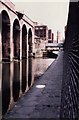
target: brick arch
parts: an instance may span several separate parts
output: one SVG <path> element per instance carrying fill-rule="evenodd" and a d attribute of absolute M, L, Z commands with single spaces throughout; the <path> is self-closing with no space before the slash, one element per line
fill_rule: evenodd
<path fill-rule="evenodd" d="M 13 36 L 14 50 L 14 59 L 20 59 L 20 27 L 19 20 L 17 19 L 15 19 L 13 23 Z"/>
<path fill-rule="evenodd" d="M 10 27 L 11 23 L 10 22 L 10 18 L 8 12 L 6 10 L 2 10 L 1 12 L 2 20 L 1 18 L 2 26 L 2 32 L 1 30 L 2 34 L 1 32 L 2 38 L 2 61 L 7 62 L 5 61 L 10 61 Z M 3 100 L 2 105 L 2 115 L 4 115 L 6 113 L 9 106 L 10 100 L 10 67 L 9 63 L 7 64 L 2 65 L 2 75 L 3 73 L 2 78 L 2 102 Z M 5 78 L 6 76 L 6 80 Z M 6 101 L 6 105 L 5 103 Z"/>
<path fill-rule="evenodd" d="M 22 58 L 26 58 L 27 56 L 27 29 L 25 23 L 22 27 Z"/>
<path fill-rule="evenodd" d="M 22 60 L 23 58 L 22 65 L 22 92 L 24 93 L 26 89 L 27 83 L 27 76 L 26 78 L 27 74 L 26 75 L 27 71 L 27 64 L 26 60 L 27 56 L 27 29 L 25 23 L 22 27 Z"/>
<path fill-rule="evenodd" d="M 11 22 L 10 24 L 10 18 L 6 10 L 2 10 L 1 14 L 2 18 L 2 60 L 5 61 L 10 61 L 10 26 Z"/>
<path fill-rule="evenodd" d="M 29 49 L 29 53 L 32 53 L 32 32 L 31 28 L 29 28 L 28 33 L 28 41 Z"/>

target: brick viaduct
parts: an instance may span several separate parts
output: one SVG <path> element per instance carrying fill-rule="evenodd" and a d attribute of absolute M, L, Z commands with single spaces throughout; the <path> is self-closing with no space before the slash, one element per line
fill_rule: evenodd
<path fill-rule="evenodd" d="M 20 12 L 16 11 L 15 6 L 13 3 L 8 0 L 7 1 L 3 0 L 1 0 L 0 3 L 0 28 L 2 28 L 0 33 L 0 61 L 2 61 L 3 59 L 3 61 L 7 60 L 12 61 L 14 59 L 22 59 L 24 57 L 28 57 L 28 50 L 30 53 L 33 52 L 34 48 L 33 49 L 34 44 L 33 46 L 34 40 L 34 22 L 30 19 L 24 14 Z"/>

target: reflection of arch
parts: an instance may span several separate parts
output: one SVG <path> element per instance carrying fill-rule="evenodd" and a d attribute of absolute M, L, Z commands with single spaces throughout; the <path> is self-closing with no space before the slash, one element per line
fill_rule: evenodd
<path fill-rule="evenodd" d="M 27 54 L 27 30 L 25 25 L 23 25 L 22 30 L 22 58 L 26 58 Z"/>
<path fill-rule="evenodd" d="M 10 93 L 10 63 L 6 63 L 5 65 L 3 62 L 2 67 L 2 115 L 4 115 L 7 111 L 9 107 L 10 101 L 10 96 L 11 98 Z"/>
<path fill-rule="evenodd" d="M 2 60 L 5 61 L 10 61 L 10 19 L 7 12 L 4 10 L 3 10 L 1 14 L 2 14 Z"/>
<path fill-rule="evenodd" d="M 20 59 L 20 27 L 19 22 L 16 18 L 13 24 L 13 35 L 14 49 L 14 59 Z"/>
<path fill-rule="evenodd" d="M 32 58 L 29 58 L 28 61 L 28 87 L 30 88 L 31 87 L 32 77 Z"/>
<path fill-rule="evenodd" d="M 18 100 L 20 92 L 20 63 L 15 61 L 14 62 L 14 69 L 13 82 L 12 88 L 13 92 L 13 98 L 15 102 Z"/>
<path fill-rule="evenodd" d="M 28 35 L 28 39 L 29 49 L 29 53 L 32 53 L 32 32 L 31 28 L 29 28 Z"/>
<path fill-rule="evenodd" d="M 22 62 L 22 92 L 24 93 L 26 89 L 27 83 L 27 60 L 25 58 Z"/>

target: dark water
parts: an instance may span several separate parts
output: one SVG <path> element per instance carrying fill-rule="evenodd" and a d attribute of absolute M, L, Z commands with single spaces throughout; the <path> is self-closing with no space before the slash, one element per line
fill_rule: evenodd
<path fill-rule="evenodd" d="M 1 87 L 0 85 L 0 89 L 2 88 L 2 114 L 4 115 L 11 107 L 16 101 L 17 103 L 18 98 L 22 96 L 21 95 L 29 90 L 29 89 L 33 84 L 35 80 L 39 78 L 39 76 L 41 76 L 52 62 L 55 60 L 53 59 L 44 59 L 40 58 L 38 59 L 28 58 L 30 59 L 26 59 L 19 62 L 20 61 L 16 61 L 9 63 L 4 63 L 0 64 L 0 83 L 1 86 L 1 82 L 2 80 L 2 85 Z"/>

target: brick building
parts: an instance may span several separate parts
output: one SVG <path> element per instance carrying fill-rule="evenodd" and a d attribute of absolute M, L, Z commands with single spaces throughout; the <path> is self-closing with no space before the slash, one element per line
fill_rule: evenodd
<path fill-rule="evenodd" d="M 52 33 L 52 44 L 54 40 L 54 33 Z"/>
<path fill-rule="evenodd" d="M 59 43 L 61 39 L 61 36 L 59 31 L 57 31 L 57 43 Z"/>
<path fill-rule="evenodd" d="M 45 25 L 37 25 L 39 26 L 35 26 L 35 35 L 39 37 L 47 42 L 48 40 L 48 27 Z"/>
<path fill-rule="evenodd" d="M 50 28 L 48 31 L 48 43 L 52 43 L 52 30 Z"/>

